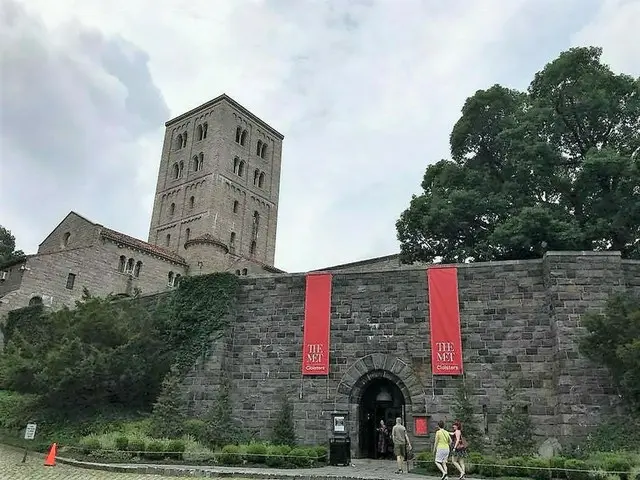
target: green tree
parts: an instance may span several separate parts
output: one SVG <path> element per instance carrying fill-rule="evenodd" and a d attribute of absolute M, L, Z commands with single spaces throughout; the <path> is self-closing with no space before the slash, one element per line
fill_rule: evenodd
<path fill-rule="evenodd" d="M 453 402 L 453 412 L 455 419 L 461 421 L 463 434 L 471 449 L 477 449 L 481 444 L 481 434 L 474 415 L 474 409 L 470 400 L 471 396 L 470 390 L 464 382 L 461 382 L 456 392 Z"/>
<path fill-rule="evenodd" d="M 161 391 L 153 407 L 151 418 L 151 434 L 156 437 L 177 438 L 183 434 L 186 420 L 186 412 L 185 403 L 182 397 L 180 372 L 174 366 L 166 376 L 163 382 Z"/>
<path fill-rule="evenodd" d="M 25 256 L 24 252 L 20 250 L 15 249 L 16 245 L 15 238 L 12 234 L 10 230 L 0 225 L 0 266 Z"/>
<path fill-rule="evenodd" d="M 412 197 L 410 205 L 401 215 L 396 225 L 403 262 L 432 261 L 440 256 L 445 263 L 455 262 L 537 258 L 547 250 L 617 250 L 628 258 L 640 258 L 640 153 L 640 79 L 614 73 L 600 61 L 601 48 L 587 47 L 568 50 L 536 74 L 526 93 L 496 85 L 477 92 L 467 100 L 450 136 L 451 160 L 442 160 L 428 167 L 422 182 L 423 194 Z"/>
<path fill-rule="evenodd" d="M 498 426 L 496 443 L 500 448 L 500 454 L 507 457 L 523 456 L 531 453 L 535 445 L 533 438 L 533 423 L 524 403 L 517 401 L 517 391 L 514 385 L 509 382 L 505 387 L 505 399 L 502 414 Z"/>
<path fill-rule="evenodd" d="M 613 381 L 618 388 L 627 404 L 640 413 L 640 297 L 627 294 L 621 294 L 610 297 L 603 314 L 591 313 L 583 317 L 583 325 L 587 331 L 586 335 L 582 338 L 579 346 L 581 353 L 593 361 L 607 368 Z"/>
<path fill-rule="evenodd" d="M 92 297 L 86 291 L 84 298 L 76 303 L 75 309 L 64 308 L 49 314 L 42 314 L 41 309 L 28 308 L 24 310 L 34 316 L 21 315 L 22 326 L 8 321 L 9 333 L 6 349 L 0 355 L 0 376 L 2 387 L 24 393 L 40 394 L 48 406 L 64 411 L 76 411 L 87 408 L 93 409 L 112 404 L 126 405 L 132 408 L 150 406 L 157 396 L 162 379 L 169 368 L 172 353 L 160 339 L 160 333 L 154 326 L 150 314 L 137 302 L 123 301 L 117 302 L 110 298 L 103 299 Z"/>
<path fill-rule="evenodd" d="M 275 420 L 273 425 L 272 438 L 273 443 L 277 445 L 284 445 L 295 446 L 296 442 L 295 433 L 295 426 L 293 416 L 293 407 L 285 391 L 281 395 L 281 407 Z"/>

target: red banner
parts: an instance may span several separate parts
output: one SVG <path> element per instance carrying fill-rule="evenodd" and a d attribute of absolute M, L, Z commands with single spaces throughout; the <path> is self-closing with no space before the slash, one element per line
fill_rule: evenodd
<path fill-rule="evenodd" d="M 441 268 L 435 267 L 427 270 L 432 360 L 432 374 L 437 375 L 459 375 L 463 374 L 462 349 L 458 295 L 457 267 L 445 267 Z"/>
<path fill-rule="evenodd" d="M 327 273 L 314 273 L 306 275 L 305 311 L 303 337 L 303 352 L 302 375 L 329 375 L 329 354 L 332 275 Z"/>

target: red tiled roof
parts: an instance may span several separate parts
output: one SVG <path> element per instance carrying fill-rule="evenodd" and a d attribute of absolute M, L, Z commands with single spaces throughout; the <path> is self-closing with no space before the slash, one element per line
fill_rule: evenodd
<path fill-rule="evenodd" d="M 101 235 L 112 240 L 122 243 L 129 246 L 164 258 L 181 264 L 186 265 L 185 259 L 175 253 L 158 246 L 143 241 L 122 233 L 110 229 L 105 227 L 101 227 Z"/>

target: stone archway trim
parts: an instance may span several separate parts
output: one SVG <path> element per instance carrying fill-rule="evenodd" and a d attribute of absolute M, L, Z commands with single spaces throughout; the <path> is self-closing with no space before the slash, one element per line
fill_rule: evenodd
<path fill-rule="evenodd" d="M 382 353 L 373 353 L 360 358 L 353 363 L 343 375 L 338 385 L 334 400 L 334 411 L 345 410 L 353 403 L 352 394 L 355 387 L 369 374 L 376 371 L 390 372 L 389 379 L 396 377 L 405 387 L 403 393 L 408 398 L 405 398 L 406 405 L 411 408 L 411 413 L 426 413 L 426 395 L 424 387 L 419 378 L 409 364 L 394 356 Z M 372 378 L 386 375 L 375 374 Z"/>

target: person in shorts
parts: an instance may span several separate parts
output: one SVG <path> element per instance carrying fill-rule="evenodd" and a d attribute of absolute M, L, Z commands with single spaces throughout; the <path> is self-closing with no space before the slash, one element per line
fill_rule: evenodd
<path fill-rule="evenodd" d="M 398 469 L 395 473 L 404 473 L 403 468 L 405 459 L 407 456 L 407 451 L 412 449 L 407 433 L 406 429 L 402 424 L 402 420 L 399 416 L 396 420 L 396 425 L 393 427 L 391 435 L 394 447 L 394 453 L 396 457 L 398 465 Z"/>
<path fill-rule="evenodd" d="M 444 427 L 444 421 L 438 421 L 438 429 L 435 434 L 435 438 L 434 442 L 433 451 L 435 455 L 435 464 L 442 474 L 441 480 L 446 480 L 448 475 L 447 470 L 447 462 L 450 452 L 451 435 Z"/>

